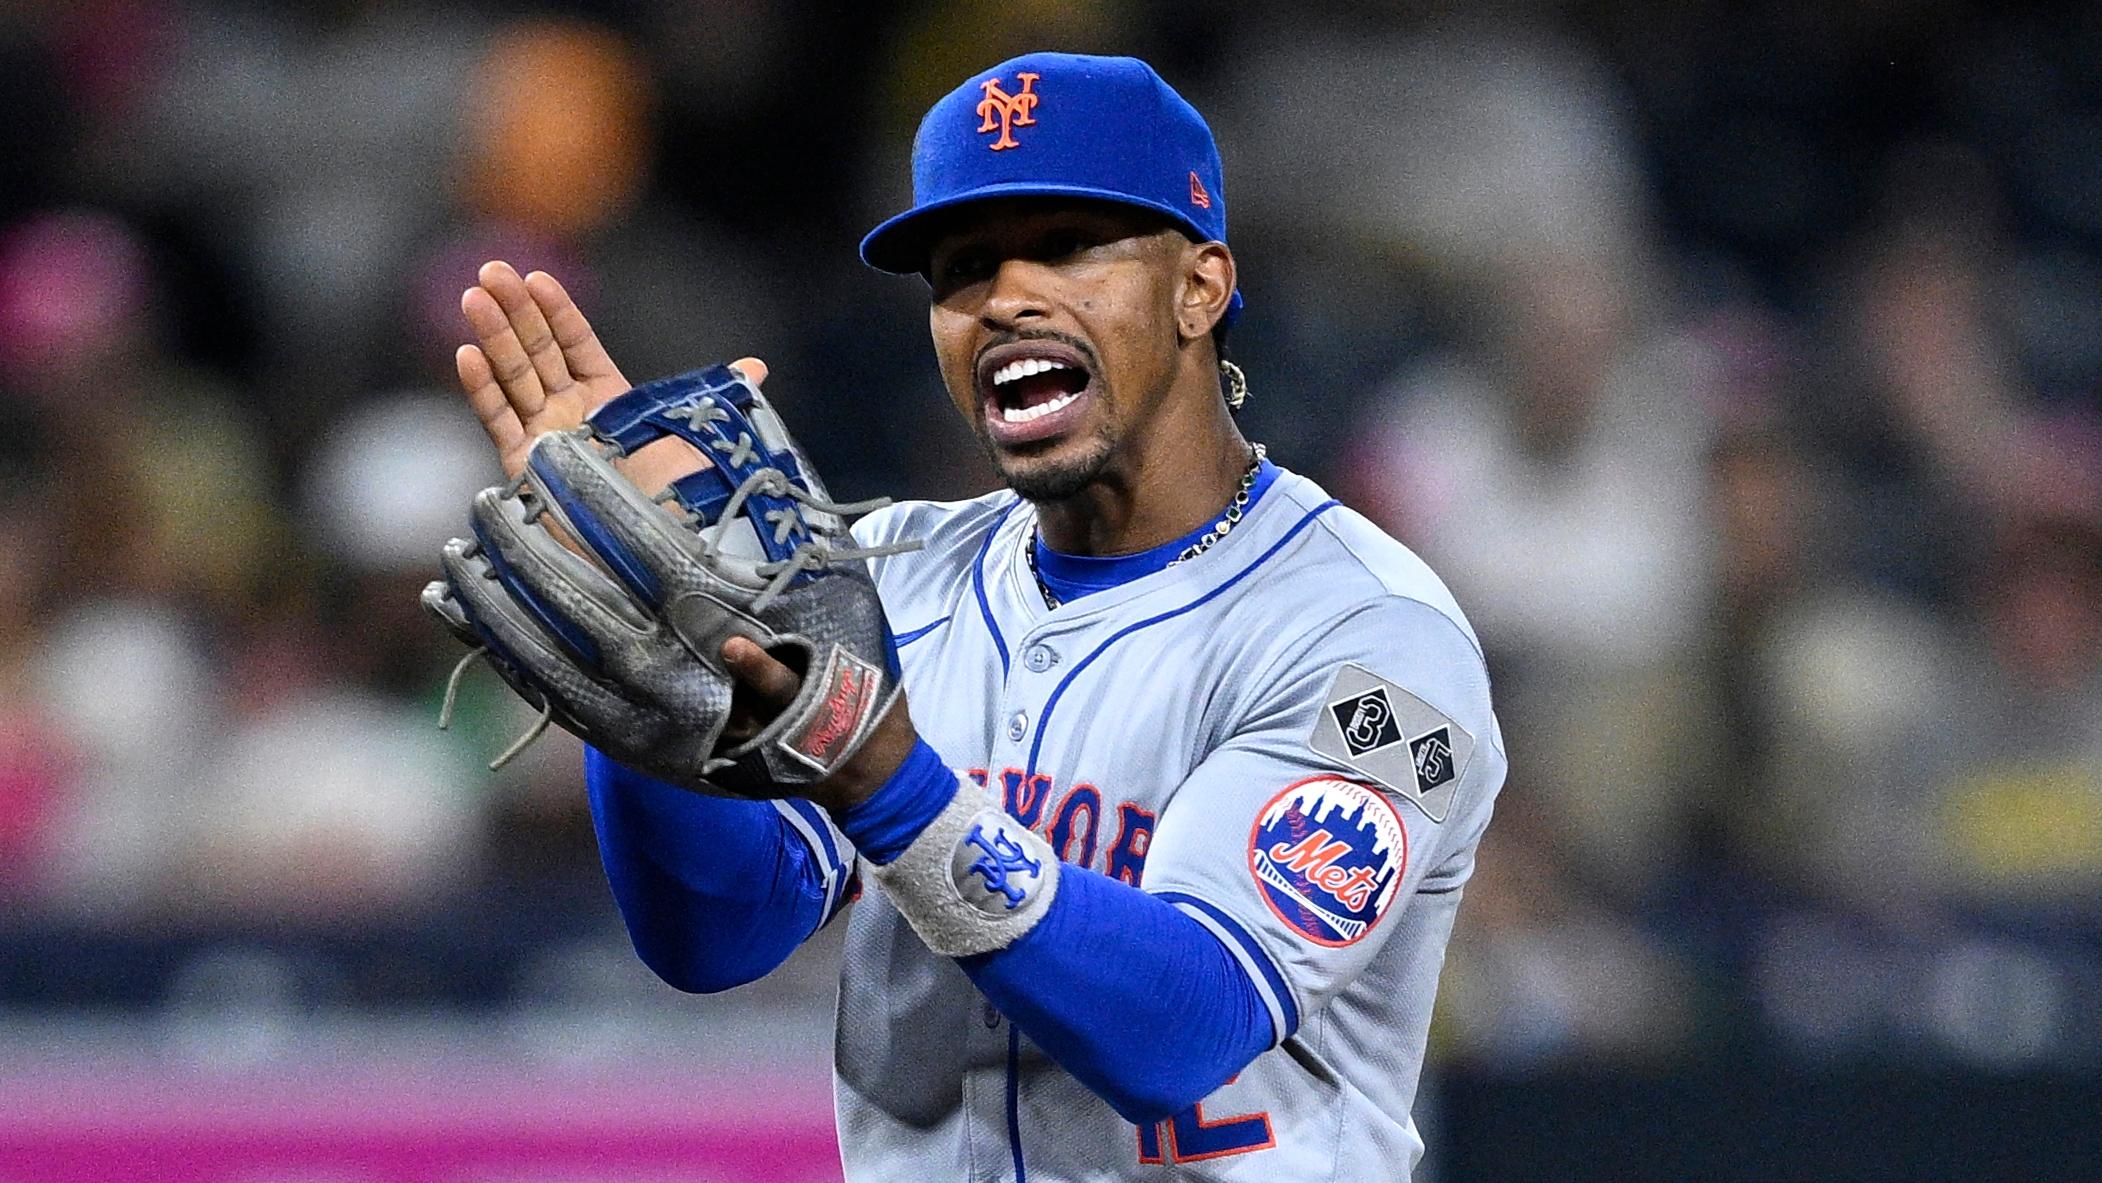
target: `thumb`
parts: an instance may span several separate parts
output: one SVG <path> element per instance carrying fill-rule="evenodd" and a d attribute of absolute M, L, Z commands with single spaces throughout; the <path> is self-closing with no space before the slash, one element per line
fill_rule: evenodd
<path fill-rule="evenodd" d="M 724 663 L 737 678 L 764 702 L 775 707 L 785 706 L 793 701 L 801 685 L 801 678 L 792 669 L 769 654 L 755 642 L 746 637 L 733 637 L 723 643 L 721 654 Z"/>
<path fill-rule="evenodd" d="M 735 369 L 755 386 L 763 385 L 770 373 L 770 369 L 764 361 L 756 357 L 747 356 L 731 363 L 731 368 Z"/>

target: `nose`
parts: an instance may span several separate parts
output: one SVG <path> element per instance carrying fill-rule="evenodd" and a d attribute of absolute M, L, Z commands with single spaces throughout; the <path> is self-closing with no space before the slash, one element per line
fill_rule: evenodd
<path fill-rule="evenodd" d="M 988 284 L 980 315 L 990 327 L 1013 328 L 1050 315 L 1050 304 L 1047 294 L 1046 269 L 1042 264 L 1023 258 L 1009 258 L 999 263 Z"/>

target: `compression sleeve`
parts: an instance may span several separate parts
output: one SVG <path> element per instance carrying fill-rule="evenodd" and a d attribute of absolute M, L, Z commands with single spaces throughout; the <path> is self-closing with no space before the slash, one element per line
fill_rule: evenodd
<path fill-rule="evenodd" d="M 847 895 L 845 859 L 821 811 L 805 801 L 750 801 L 703 796 L 634 772 L 587 747 L 586 780 L 601 856 L 615 900 L 639 957 L 659 976 L 682 991 L 712 993 L 754 981 L 777 967 L 837 909 Z"/>
<path fill-rule="evenodd" d="M 1070 864 L 1059 868 L 1059 888 L 1039 922 L 1011 944 L 958 962 L 986 997 L 1066 1070 L 1135 1124 L 1162 1120 L 1205 1098 L 1283 1036 L 1244 967 L 1209 929 L 1173 904 L 1107 876 Z M 864 856 L 883 864 L 899 856 L 959 790 L 955 775 L 923 741 L 895 774 L 870 800 L 848 811 L 841 824 Z"/>
<path fill-rule="evenodd" d="M 958 962 L 982 993 L 1065 1069 L 1136 1125 L 1162 1120 L 1204 1099 L 1272 1045 L 1275 1034 L 1270 1014 L 1241 965 L 1209 930 L 1173 905 L 1098 872 L 1068 865 L 1061 869 L 1060 889 L 1041 922 L 1011 946 Z"/>

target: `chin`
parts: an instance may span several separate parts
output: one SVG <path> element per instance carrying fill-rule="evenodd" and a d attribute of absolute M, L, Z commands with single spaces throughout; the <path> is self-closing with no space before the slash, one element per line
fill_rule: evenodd
<path fill-rule="evenodd" d="M 1023 498 L 1032 502 L 1061 501 L 1072 497 L 1100 479 L 1108 467 L 1114 450 L 1110 440 L 1096 437 L 1081 441 L 1063 441 L 1034 455 L 1019 454 L 987 444 L 990 459 L 1006 485 Z"/>

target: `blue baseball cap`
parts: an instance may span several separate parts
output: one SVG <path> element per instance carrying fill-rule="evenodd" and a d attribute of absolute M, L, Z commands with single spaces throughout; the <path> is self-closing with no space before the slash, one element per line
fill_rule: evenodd
<path fill-rule="evenodd" d="M 978 200 L 1021 196 L 1065 196 L 1134 205 L 1164 214 L 1198 241 L 1226 241 L 1226 209 L 1220 158 L 1211 131 L 1199 113 L 1144 62 L 1134 58 L 1036 52 L 1012 59 L 975 76 L 937 102 L 920 123 L 913 151 L 914 206 L 876 226 L 860 243 L 860 257 L 873 268 L 895 274 L 919 273 L 926 263 L 934 214 Z M 1232 324 L 1243 307 L 1242 293 L 1234 292 L 1223 323 Z"/>

